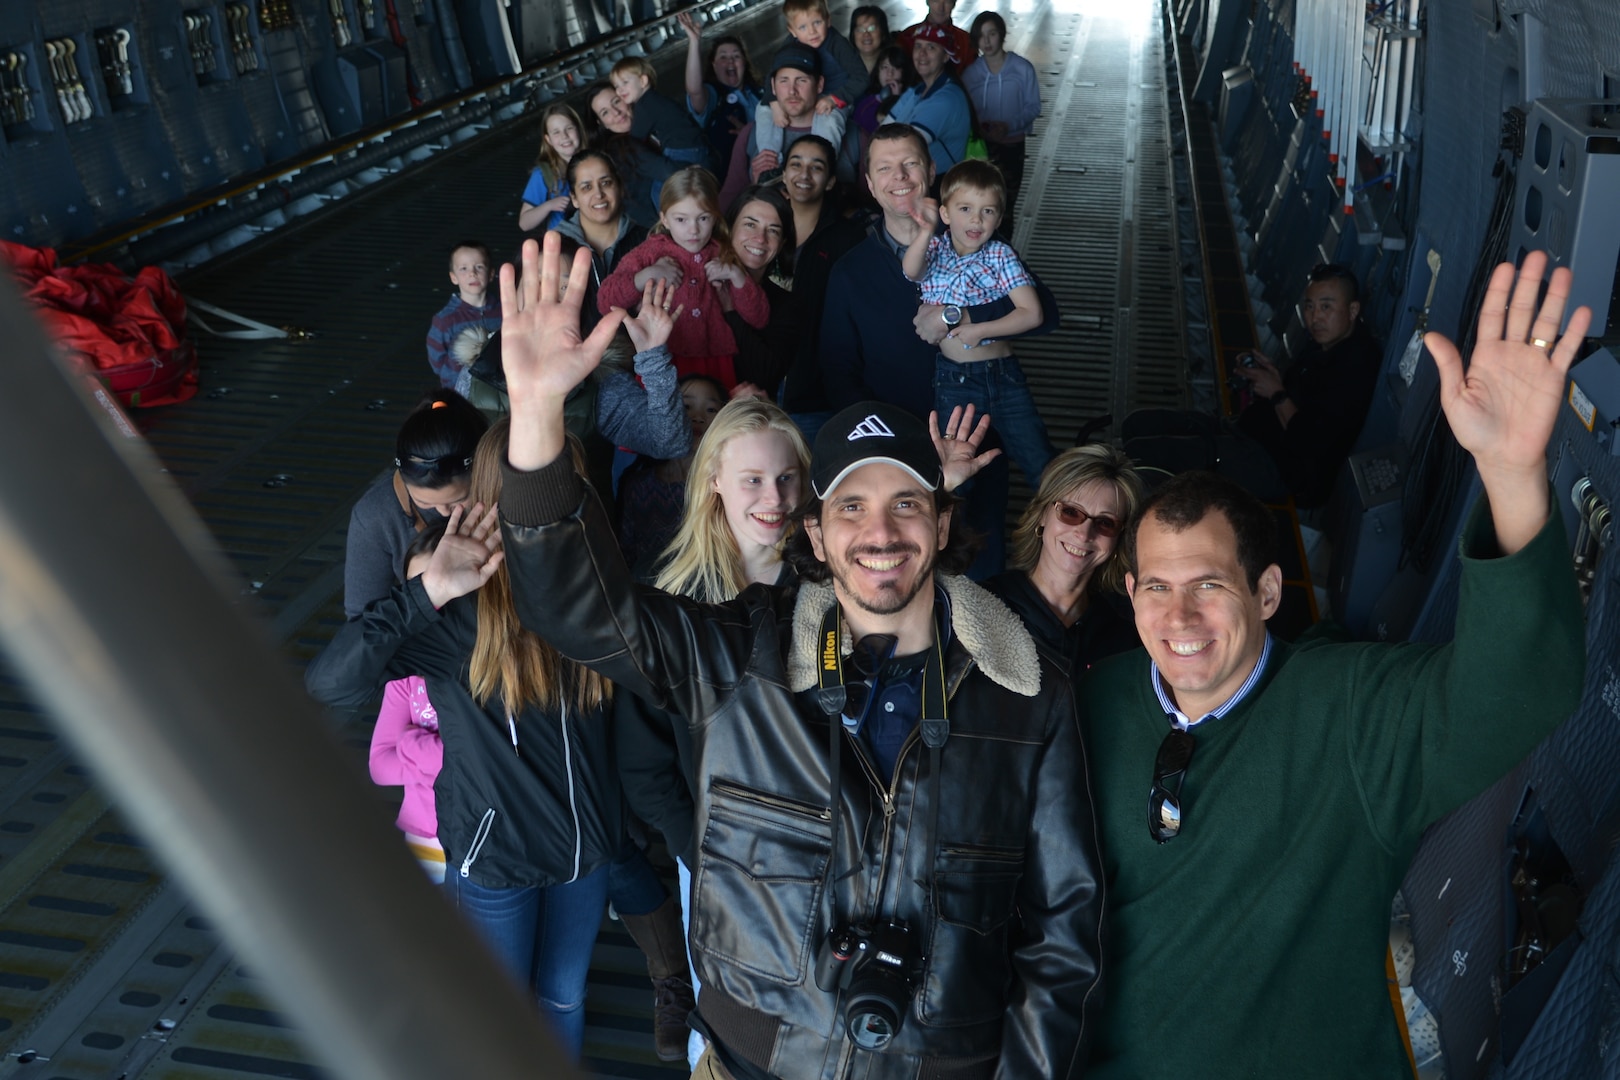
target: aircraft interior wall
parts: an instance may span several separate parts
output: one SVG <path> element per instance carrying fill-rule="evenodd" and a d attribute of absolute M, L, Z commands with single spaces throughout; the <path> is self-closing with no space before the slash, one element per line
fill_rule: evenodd
<path fill-rule="evenodd" d="M 412 118 L 460 113 L 458 98 L 485 90 L 520 109 L 530 93 L 550 95 L 602 74 L 627 49 L 655 48 L 666 40 L 663 31 L 623 36 L 627 27 L 663 15 L 667 0 L 291 0 L 18 0 L 0 6 L 0 237 L 28 245 L 92 249 L 99 258 L 133 265 L 160 260 L 106 241 L 220 203 L 258 202 L 261 213 L 299 199 L 280 174 L 344 151 L 349 140 L 371 141 Z M 711 0 L 701 6 L 742 9 L 745 0 Z M 402 161 L 423 141 L 400 138 Z M 559 60 L 586 46 L 586 55 Z M 514 77 L 535 73 L 533 84 Z"/>

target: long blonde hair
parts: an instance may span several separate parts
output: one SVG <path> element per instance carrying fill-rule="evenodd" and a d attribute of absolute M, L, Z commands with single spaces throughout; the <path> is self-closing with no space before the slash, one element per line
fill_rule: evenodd
<path fill-rule="evenodd" d="M 498 694 L 506 711 L 515 714 L 532 705 L 550 710 L 560 705 L 580 711 L 595 710 L 611 698 L 611 683 L 600 675 L 567 659 L 521 624 L 516 612 L 507 565 L 504 560 L 491 578 L 477 593 L 477 633 L 469 668 L 469 686 L 475 700 L 482 706 Z M 489 506 L 499 501 L 502 487 L 502 466 L 507 456 L 510 420 L 503 418 L 497 421 L 479 443 L 474 458 L 470 487 L 470 501 Z M 576 468 L 582 470 L 581 453 L 572 437 L 569 442 Z"/>
<path fill-rule="evenodd" d="M 714 416 L 695 452 L 687 480 L 683 518 L 678 531 L 661 558 L 655 585 L 665 591 L 694 597 L 713 603 L 732 599 L 749 584 L 740 550 L 727 522 L 723 503 L 715 488 L 722 452 L 728 443 L 739 436 L 776 431 L 787 439 L 798 461 L 801 476 L 808 484 L 810 453 L 801 432 L 784 411 L 769 402 L 755 398 L 733 399 Z M 784 530 L 784 541 L 791 530 L 791 526 Z"/>
<path fill-rule="evenodd" d="M 1026 508 L 1009 538 L 1009 566 L 1032 572 L 1040 558 L 1041 546 L 1040 524 L 1047 507 L 1095 480 L 1113 486 L 1118 495 L 1122 535 L 1146 497 L 1144 486 L 1126 454 L 1109 445 L 1093 443 L 1065 450 L 1052 459 L 1043 471 L 1037 492 Z M 1097 587 L 1117 592 L 1124 592 L 1125 561 L 1121 556 L 1123 544 L 1116 541 L 1116 547 L 1092 584 Z"/>

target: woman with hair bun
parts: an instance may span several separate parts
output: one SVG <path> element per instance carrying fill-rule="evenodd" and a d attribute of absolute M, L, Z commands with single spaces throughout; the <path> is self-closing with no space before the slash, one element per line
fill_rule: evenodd
<path fill-rule="evenodd" d="M 385 596 L 403 579 L 405 552 L 416 535 L 430 521 L 445 517 L 467 501 L 474 452 L 489 423 L 478 410 L 453 390 L 442 389 L 425 398 L 407 417 L 397 436 L 393 472 L 375 482 L 353 507 L 347 538 L 344 585 L 345 617 L 355 619 L 369 603 Z"/>

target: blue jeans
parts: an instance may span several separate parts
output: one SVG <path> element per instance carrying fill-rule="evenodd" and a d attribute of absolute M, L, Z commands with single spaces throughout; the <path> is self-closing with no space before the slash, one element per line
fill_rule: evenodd
<path fill-rule="evenodd" d="M 606 898 L 609 874 L 605 866 L 571 883 L 546 887 L 487 888 L 459 875 L 454 867 L 446 874 L 445 889 L 454 906 L 469 920 L 503 966 L 534 993 L 555 1034 L 574 1061 L 579 1059 L 583 1045 L 587 973 Z"/>
<path fill-rule="evenodd" d="M 935 402 L 941 424 L 947 423 L 952 408 L 972 403 L 980 414 L 989 413 L 993 430 L 999 434 L 1008 456 L 1017 463 L 1032 488 L 1037 487 L 1043 470 L 1054 454 L 1044 423 L 1035 405 L 1020 364 L 1015 357 L 960 363 L 953 362 L 940 355 L 935 360 Z"/>
<path fill-rule="evenodd" d="M 658 909 L 669 898 L 669 894 L 645 856 L 632 840 L 627 837 L 622 841 L 618 854 L 609 867 L 608 897 L 619 915 L 638 916 L 647 915 Z"/>

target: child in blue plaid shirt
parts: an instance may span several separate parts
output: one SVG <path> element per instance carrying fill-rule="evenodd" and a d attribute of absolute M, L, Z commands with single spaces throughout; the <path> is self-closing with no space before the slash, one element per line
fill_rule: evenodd
<path fill-rule="evenodd" d="M 1054 452 L 1019 363 L 1005 339 L 1040 327 L 1044 313 L 1032 278 L 1010 246 L 992 237 L 1005 211 L 1005 186 L 999 169 L 985 161 L 969 159 L 953 167 L 941 181 L 941 200 L 920 199 L 911 214 L 922 227 L 902 258 L 906 277 L 920 284 L 923 303 L 945 305 L 943 317 L 952 329 L 940 343 L 941 353 L 936 359 L 935 400 L 940 417 L 950 416 L 952 408 L 973 404 L 981 414 L 988 413 L 1008 452 L 1034 487 Z M 977 324 L 966 321 L 965 308 L 1010 298 L 1014 310 L 1000 318 Z M 949 227 L 945 234 L 934 235 L 940 219 Z"/>

